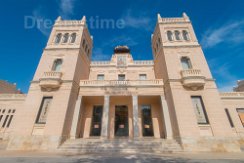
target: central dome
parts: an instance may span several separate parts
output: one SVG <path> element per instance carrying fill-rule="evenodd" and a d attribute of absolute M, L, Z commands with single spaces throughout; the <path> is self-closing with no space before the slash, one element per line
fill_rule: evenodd
<path fill-rule="evenodd" d="M 114 49 L 114 53 L 130 53 L 130 50 L 128 46 L 116 46 Z"/>

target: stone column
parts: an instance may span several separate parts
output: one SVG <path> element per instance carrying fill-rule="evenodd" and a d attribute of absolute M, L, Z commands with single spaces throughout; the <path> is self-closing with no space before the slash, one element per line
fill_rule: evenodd
<path fill-rule="evenodd" d="M 167 103 L 164 96 L 161 96 L 162 111 L 163 115 L 163 119 L 164 119 L 163 123 L 165 127 L 166 133 L 166 139 L 172 139 L 173 137 L 172 126 L 171 124 L 169 111 Z"/>
<path fill-rule="evenodd" d="M 109 112 L 110 108 L 109 110 L 110 107 L 109 102 L 110 104 L 110 99 L 109 95 L 105 95 L 104 98 L 104 105 L 103 109 L 102 124 L 101 137 L 104 138 L 108 138 L 109 134 Z"/>
<path fill-rule="evenodd" d="M 71 139 L 75 139 L 76 137 L 77 132 L 77 128 L 81 112 L 82 98 L 82 96 L 78 96 L 78 98 L 76 102 L 75 108 L 73 116 L 72 124 L 70 133 L 70 137 Z"/>
<path fill-rule="evenodd" d="M 133 95 L 132 97 L 133 109 L 133 130 L 134 138 L 139 138 L 139 120 L 138 115 L 139 117 L 138 108 L 138 97 L 137 95 Z"/>

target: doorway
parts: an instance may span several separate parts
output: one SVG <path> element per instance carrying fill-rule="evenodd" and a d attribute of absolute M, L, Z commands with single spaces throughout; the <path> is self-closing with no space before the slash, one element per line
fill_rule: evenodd
<path fill-rule="evenodd" d="M 125 137 L 129 136 L 129 132 L 128 119 L 128 107 L 124 105 L 118 105 L 120 106 L 115 106 L 115 124 L 114 133 L 116 137 Z"/>

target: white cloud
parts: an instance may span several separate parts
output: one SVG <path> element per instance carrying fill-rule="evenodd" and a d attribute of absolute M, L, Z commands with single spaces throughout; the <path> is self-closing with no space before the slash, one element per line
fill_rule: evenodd
<path fill-rule="evenodd" d="M 121 19 L 123 19 L 125 23 L 125 26 L 128 27 L 137 29 L 141 29 L 149 31 L 153 29 L 153 26 L 152 19 L 148 16 L 144 14 L 146 13 L 138 12 L 138 10 L 135 11 L 138 13 L 133 13 L 131 9 L 128 10 L 126 10 L 126 12 L 122 15 Z"/>
<path fill-rule="evenodd" d="M 60 10 L 60 15 L 65 18 L 69 18 L 69 16 L 73 14 L 74 6 L 76 0 L 60 0 L 58 1 Z"/>
<path fill-rule="evenodd" d="M 221 43 L 228 43 L 239 44 L 244 42 L 244 27 L 243 29 L 244 24 L 244 20 L 240 21 L 236 21 L 228 23 L 227 23 L 216 28 L 211 28 L 204 33 L 203 38 L 201 41 L 203 48 L 210 48 L 215 46 Z"/>

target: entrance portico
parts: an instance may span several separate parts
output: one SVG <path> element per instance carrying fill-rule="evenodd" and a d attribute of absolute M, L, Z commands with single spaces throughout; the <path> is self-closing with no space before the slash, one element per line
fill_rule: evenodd
<path fill-rule="evenodd" d="M 172 131 L 168 109 L 163 96 L 140 96 L 136 95 L 126 96 L 114 96 L 106 95 L 104 96 L 79 96 L 76 103 L 76 108 L 74 114 L 70 136 L 72 139 L 79 138 L 101 138 L 105 139 L 122 138 L 126 138 L 133 139 L 146 137 L 157 138 L 172 138 Z"/>

